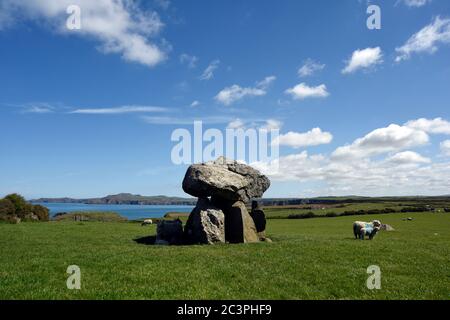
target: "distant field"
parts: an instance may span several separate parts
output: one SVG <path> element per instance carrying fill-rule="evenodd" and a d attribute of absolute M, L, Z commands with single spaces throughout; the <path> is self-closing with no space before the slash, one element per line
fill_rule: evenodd
<path fill-rule="evenodd" d="M 401 211 L 403 208 L 431 206 L 439 211 L 443 211 L 444 208 L 450 208 L 450 202 L 443 202 L 439 203 L 419 201 L 406 201 L 402 202 L 379 202 L 355 203 L 329 204 L 319 204 L 309 205 L 309 204 L 294 206 L 279 206 L 265 207 L 264 210 L 267 218 L 286 218 L 290 215 L 312 212 L 316 215 L 321 215 L 325 216 L 326 214 L 333 213 L 340 214 L 346 211 L 372 210 L 376 209 L 380 210 L 388 208 L 397 211 Z"/>
<path fill-rule="evenodd" d="M 155 226 L 143 227 L 136 223 L 116 222 L 84 222 L 66 221 L 42 223 L 0 224 L 0 299 L 450 299 L 450 214 L 438 213 L 400 213 L 387 215 L 344 217 L 300 220 L 274 219 L 268 221 L 268 233 L 275 243 L 206 246 L 162 247 L 145 245 L 133 241 L 155 234 Z M 351 222 L 359 219 L 370 220 L 376 218 L 395 227 L 395 232 L 382 232 L 372 241 L 359 241 L 352 239 Z M 366 288 L 366 268 L 370 265 L 379 265 L 382 272 L 382 290 L 370 290 Z M 66 288 L 66 268 L 74 263 L 81 268 L 82 289 L 73 291 Z M 403 217 L 413 217 L 414 221 L 402 221 Z"/>

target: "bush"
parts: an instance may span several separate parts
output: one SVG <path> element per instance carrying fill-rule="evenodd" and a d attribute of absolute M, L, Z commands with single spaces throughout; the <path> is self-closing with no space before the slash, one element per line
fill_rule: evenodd
<path fill-rule="evenodd" d="M 14 205 L 10 200 L 6 199 L 0 199 L 0 216 L 11 216 L 15 214 L 15 209 Z"/>
<path fill-rule="evenodd" d="M 17 194 L 11 194 L 7 196 L 3 199 L 9 200 L 14 206 L 15 210 L 15 215 L 22 219 L 24 219 L 27 215 L 32 214 L 33 210 L 33 206 L 26 201 L 23 197 Z"/>
<path fill-rule="evenodd" d="M 337 213 L 333 212 L 329 212 L 324 216 L 329 217 L 338 217 L 339 215 Z"/>
<path fill-rule="evenodd" d="M 29 203 L 21 196 L 17 194 L 11 194 L 0 200 L 0 219 L 6 221 L 13 222 L 17 223 L 17 221 L 24 220 L 30 220 L 49 221 L 49 210 L 41 205 L 33 205 Z"/>
<path fill-rule="evenodd" d="M 293 214 L 288 216 L 288 219 L 305 219 L 319 217 L 312 212 L 307 212 L 309 213 L 299 214 Z"/>
<path fill-rule="evenodd" d="M 49 219 L 49 209 L 43 206 L 39 205 L 34 205 L 33 207 L 33 211 L 40 221 L 48 221 Z"/>
<path fill-rule="evenodd" d="M 426 212 L 431 210 L 425 207 L 406 207 L 401 209 L 401 212 L 405 213 L 410 212 Z"/>

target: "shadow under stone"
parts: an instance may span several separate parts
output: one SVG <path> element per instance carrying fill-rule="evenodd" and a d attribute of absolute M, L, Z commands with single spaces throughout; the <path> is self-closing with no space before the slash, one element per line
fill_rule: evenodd
<path fill-rule="evenodd" d="M 154 245 L 156 241 L 156 236 L 145 236 L 147 237 L 136 238 L 132 240 L 139 244 L 150 245 Z"/>

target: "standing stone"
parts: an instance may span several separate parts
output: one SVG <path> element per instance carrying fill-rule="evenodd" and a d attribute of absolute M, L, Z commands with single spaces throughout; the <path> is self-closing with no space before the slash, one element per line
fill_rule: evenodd
<path fill-rule="evenodd" d="M 208 244 L 225 243 L 225 217 L 222 210 L 212 205 L 207 198 L 200 198 L 198 201 L 196 206 L 191 213 L 185 227 L 184 234 L 185 243 L 190 244 Z"/>
<path fill-rule="evenodd" d="M 233 203 L 216 197 L 211 200 L 217 206 L 221 208 L 225 215 L 225 238 L 228 243 L 251 243 L 259 241 L 255 225 L 253 220 L 249 214 L 245 205 L 242 201 L 237 201 Z"/>
<path fill-rule="evenodd" d="M 255 224 L 255 225 L 257 232 L 258 237 L 260 241 L 264 241 L 268 240 L 265 233 L 266 227 L 266 218 L 264 212 L 259 206 L 258 202 L 256 201 L 252 201 L 252 208 L 250 214 Z"/>
<path fill-rule="evenodd" d="M 160 221 L 157 226 L 157 235 L 155 243 L 157 245 L 178 245 L 182 243 L 183 233 L 182 221 L 178 219 L 173 221 L 165 220 Z"/>

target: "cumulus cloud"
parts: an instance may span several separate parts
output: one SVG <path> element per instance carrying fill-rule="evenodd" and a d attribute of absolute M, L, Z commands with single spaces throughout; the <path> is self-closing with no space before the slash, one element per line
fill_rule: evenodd
<path fill-rule="evenodd" d="M 376 129 L 365 136 L 356 140 L 351 144 L 337 148 L 333 153 L 332 156 L 337 159 L 342 159 L 361 158 L 368 157 L 385 153 L 403 150 L 412 147 L 420 146 L 428 143 L 429 139 L 428 135 L 425 132 L 404 126 L 400 126 L 392 123 L 389 127 Z"/>
<path fill-rule="evenodd" d="M 287 181 L 320 183 L 321 194 L 328 193 L 332 195 L 346 195 L 350 194 L 369 195 L 382 195 L 447 194 L 450 187 L 450 162 L 435 162 L 431 159 L 408 149 L 422 146 L 430 140 L 427 133 L 419 129 L 394 124 L 387 127 L 374 130 L 365 136 L 356 140 L 350 145 L 339 147 L 331 155 L 321 154 L 309 154 L 306 150 L 300 153 L 283 156 L 268 162 L 258 162 L 251 164 L 276 181 Z M 441 153 L 450 157 L 450 140 L 441 142 Z"/>
<path fill-rule="evenodd" d="M 263 96 L 267 94 L 267 90 L 270 85 L 276 78 L 275 76 L 270 76 L 257 83 L 255 87 L 242 87 L 236 84 L 229 87 L 227 87 L 222 90 L 215 96 L 215 100 L 227 106 L 233 104 L 233 103 L 246 97 Z"/>
<path fill-rule="evenodd" d="M 398 55 L 396 58 L 396 62 L 400 62 L 409 59 L 412 54 L 426 53 L 431 54 L 435 53 L 438 50 L 438 46 L 442 44 L 450 44 L 450 19 L 441 19 L 440 17 L 436 17 L 432 23 L 428 25 L 412 36 L 410 38 L 403 46 L 396 48 Z"/>
<path fill-rule="evenodd" d="M 405 151 L 403 152 L 397 153 L 391 156 L 386 160 L 397 164 L 402 164 L 421 163 L 430 163 L 431 159 L 424 157 L 419 154 L 415 152 L 409 151 Z"/>
<path fill-rule="evenodd" d="M 351 58 L 347 61 L 347 65 L 342 71 L 343 74 L 347 74 L 355 72 L 359 70 L 364 69 L 372 68 L 377 65 L 383 63 L 383 58 L 382 60 L 383 55 L 380 47 L 375 47 L 373 48 L 368 48 L 360 50 L 359 49 L 354 51 Z"/>
<path fill-rule="evenodd" d="M 443 155 L 448 156 L 450 157 L 450 140 L 446 140 L 440 143 L 440 148 Z"/>
<path fill-rule="evenodd" d="M 309 131 L 304 133 L 290 132 L 281 135 L 275 139 L 272 143 L 274 145 L 287 146 L 295 148 L 299 148 L 303 147 L 320 145 L 323 144 L 327 144 L 331 142 L 333 138 L 332 134 L 328 132 L 324 132 L 319 128 L 314 128 Z"/>
<path fill-rule="evenodd" d="M 82 0 L 38 0 L 34 1 L 22 0 L 4 0 L 1 4 L 2 17 L 7 16 L 9 21 L 21 18 L 41 21 L 48 25 L 54 30 L 61 33 L 72 34 L 96 39 L 100 44 L 99 49 L 105 53 L 116 53 L 121 54 L 122 58 L 128 61 L 136 62 L 150 67 L 158 64 L 167 58 L 165 51 L 151 39 L 160 33 L 163 24 L 156 12 L 140 9 L 134 2 L 126 0 L 104 0 L 100 1 Z M 81 10 L 81 30 L 69 30 L 65 27 L 68 16 L 66 12 L 69 5 L 78 5 Z"/>
<path fill-rule="evenodd" d="M 353 194 L 373 196 L 393 195 L 446 194 L 450 187 L 450 163 L 434 163 L 423 160 L 406 162 L 406 155 L 404 161 L 393 161 L 389 158 L 380 160 L 362 159 L 342 162 L 323 155 L 310 155 L 305 151 L 298 154 L 284 156 L 269 162 L 258 162 L 252 164 L 275 181 L 313 182 L 320 183 L 322 195 L 327 192 L 331 195 L 346 195 Z"/>
<path fill-rule="evenodd" d="M 297 74 L 301 77 L 305 77 L 310 76 L 324 69 L 326 64 L 322 64 L 311 59 L 307 59 L 299 69 Z"/>
<path fill-rule="evenodd" d="M 213 60 L 203 72 L 201 76 L 198 78 L 201 80 L 208 80 L 213 79 L 215 70 L 219 67 L 220 63 L 220 60 Z"/>
<path fill-rule="evenodd" d="M 429 119 L 424 118 L 420 118 L 420 119 L 410 121 L 405 124 L 408 127 L 426 132 L 432 134 L 445 134 L 450 135 L 450 122 L 445 120 L 441 118 Z"/>
<path fill-rule="evenodd" d="M 296 100 L 301 100 L 309 98 L 324 98 L 329 96 L 329 93 L 325 84 L 322 84 L 318 86 L 309 86 L 305 83 L 301 83 L 291 88 L 287 89 L 284 93 L 291 95 L 292 98 Z"/>

